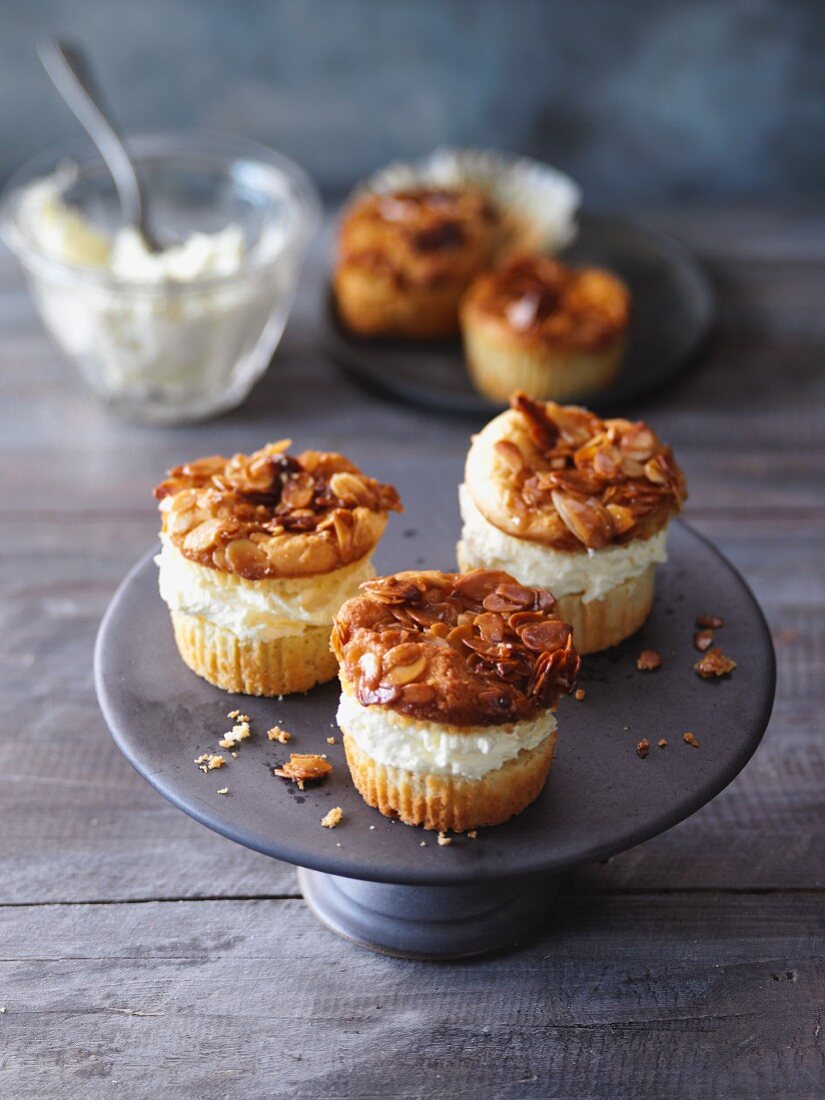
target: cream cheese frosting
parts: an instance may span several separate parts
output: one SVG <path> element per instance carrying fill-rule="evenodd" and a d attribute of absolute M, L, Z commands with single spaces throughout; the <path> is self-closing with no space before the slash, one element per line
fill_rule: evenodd
<path fill-rule="evenodd" d="M 574 594 L 580 595 L 584 603 L 602 599 L 614 588 L 641 574 L 652 564 L 666 562 L 666 526 L 648 539 L 635 539 L 623 545 L 611 544 L 601 549 L 574 551 L 558 550 L 540 543 L 514 537 L 502 531 L 486 519 L 475 504 L 466 484 L 459 486 L 459 499 L 463 525 L 459 553 L 464 569 L 479 567 L 503 570 L 510 573 L 523 583 L 547 588 L 558 598 Z"/>
<path fill-rule="evenodd" d="M 162 550 L 155 560 L 159 568 L 159 587 L 161 596 L 171 610 L 197 616 L 230 631 L 238 638 L 263 641 L 302 634 L 308 627 L 331 625 L 333 617 L 345 600 L 356 593 L 361 583 L 374 577 L 375 571 L 368 556 L 321 576 L 251 580 L 192 562 L 175 547 L 167 536 L 162 536 Z"/>
<path fill-rule="evenodd" d="M 336 720 L 345 734 L 353 739 L 360 749 L 378 763 L 418 774 L 456 776 L 476 780 L 501 767 L 524 750 L 534 749 L 555 733 L 557 723 L 553 713 L 547 710 L 535 718 L 500 727 L 470 727 L 457 732 L 455 726 L 415 720 L 381 705 L 362 706 L 352 694 L 342 691 Z"/>

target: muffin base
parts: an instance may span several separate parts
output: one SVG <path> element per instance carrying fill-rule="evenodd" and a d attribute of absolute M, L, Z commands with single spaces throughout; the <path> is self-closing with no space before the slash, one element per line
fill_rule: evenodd
<path fill-rule="evenodd" d="M 271 696 L 306 691 L 318 684 L 334 678 L 337 672 L 337 662 L 329 647 L 331 626 L 310 626 L 303 633 L 267 641 L 241 640 L 230 631 L 198 617 L 178 611 L 171 611 L 175 639 L 180 655 L 189 668 L 212 684 L 229 692 L 260 696 Z"/>
<path fill-rule="evenodd" d="M 362 750 L 342 726 L 346 758 L 355 787 L 367 804 L 377 809 L 385 816 L 399 819 L 408 825 L 420 825 L 429 830 L 461 832 L 479 827 L 501 824 L 522 811 L 537 798 L 544 786 L 554 752 L 557 736 L 556 730 L 535 748 L 521 751 L 518 756 L 477 780 L 462 777 L 414 773 L 379 763 Z"/>
<path fill-rule="evenodd" d="M 334 275 L 334 284 L 337 310 L 341 319 L 350 331 L 360 336 L 370 338 L 390 337 L 428 340 L 455 336 L 459 330 L 458 313 L 459 303 L 470 277 L 446 281 L 434 287 L 409 285 L 399 288 L 394 278 L 343 265 Z"/>
<path fill-rule="evenodd" d="M 617 376 L 624 355 L 626 340 L 624 335 L 605 348 L 591 352 L 553 347 L 535 342 L 519 344 L 510 339 L 499 343 L 496 334 L 469 318 L 463 324 L 465 354 L 471 379 L 480 393 L 497 402 L 507 402 L 512 392 L 520 388 L 533 399 L 563 401 L 595 392 L 604 388 Z"/>
<path fill-rule="evenodd" d="M 580 593 L 557 598 L 557 610 L 560 617 L 573 627 L 573 642 L 579 654 L 585 655 L 601 651 L 620 643 L 640 629 L 649 615 L 653 600 L 655 576 L 655 564 L 651 564 L 642 573 L 611 590 L 603 599 L 584 602 Z"/>

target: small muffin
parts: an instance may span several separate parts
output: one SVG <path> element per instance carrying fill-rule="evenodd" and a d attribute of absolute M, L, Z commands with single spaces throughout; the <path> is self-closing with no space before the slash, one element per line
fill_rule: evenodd
<path fill-rule="evenodd" d="M 496 402 L 505 402 L 513 389 L 522 389 L 534 399 L 569 399 L 602 389 L 617 375 L 625 349 L 630 319 L 630 295 L 624 283 L 611 273 L 595 268 L 573 269 L 542 255 L 522 255 L 512 258 L 497 270 L 480 276 L 472 285 L 461 303 L 460 318 L 469 373 L 478 391 Z"/>
<path fill-rule="evenodd" d="M 501 230 L 501 219 L 496 209 L 481 191 L 469 186 L 454 189 L 422 187 L 388 193 L 369 193 L 356 200 L 345 214 L 340 233 L 338 256 L 333 282 L 339 315 L 350 330 L 361 335 L 424 338 L 448 337 L 458 333 L 458 302 L 475 276 L 491 262 Z"/>
<path fill-rule="evenodd" d="M 342 693 L 337 716 L 354 785 L 367 803 L 386 815 L 429 829 L 461 831 L 504 822 L 536 800 L 544 785 L 556 743 L 555 707 L 560 693 L 573 690 L 580 662 L 572 646 L 570 627 L 557 617 L 551 593 L 521 585 L 506 573 L 480 570 L 464 575 L 432 571 L 406 572 L 364 583 L 360 594 L 346 602 L 336 616 L 331 643 L 339 661 Z"/>
<path fill-rule="evenodd" d="M 463 527 L 458 549 L 459 567 L 464 571 L 479 567 L 507 570 L 523 583 L 551 587 L 556 596 L 559 616 L 572 625 L 577 652 L 587 654 L 615 645 L 641 628 L 652 605 L 655 565 L 666 560 L 667 523 L 680 512 L 687 495 L 684 478 L 670 451 L 644 423 L 601 418 L 581 407 L 536 403 L 519 392 L 511 398 L 511 409 L 494 418 L 474 439 L 467 458 L 464 483 L 459 490 Z"/>
<path fill-rule="evenodd" d="M 284 440 L 248 455 L 206 457 L 175 468 L 155 490 L 162 518 L 162 551 L 158 557 L 160 594 L 170 609 L 176 642 L 183 660 L 193 671 L 226 691 L 269 696 L 305 690 L 334 677 L 337 666 L 328 644 L 334 612 L 375 572 L 369 559 L 385 528 L 388 511 L 402 511 L 396 489 L 367 477 L 342 455 L 308 450 L 295 458 L 285 452 L 291 441 Z"/>

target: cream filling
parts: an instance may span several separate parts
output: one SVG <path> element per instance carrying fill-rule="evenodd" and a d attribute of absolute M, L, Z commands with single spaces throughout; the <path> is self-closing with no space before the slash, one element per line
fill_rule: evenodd
<path fill-rule="evenodd" d="M 192 562 L 179 551 L 167 536 L 162 536 L 162 550 L 155 560 L 159 568 L 159 587 L 161 596 L 171 610 L 194 615 L 230 631 L 238 638 L 262 641 L 303 634 L 308 627 L 331 625 L 333 617 L 343 603 L 355 593 L 362 582 L 376 576 L 369 557 L 328 573 L 309 577 L 250 580 Z"/>
<path fill-rule="evenodd" d="M 468 727 L 456 732 L 457 727 L 412 719 L 381 705 L 363 706 L 349 692 L 342 692 L 336 720 L 342 730 L 361 750 L 378 763 L 418 774 L 445 775 L 477 780 L 502 766 L 525 749 L 532 750 L 553 734 L 557 727 L 555 716 L 548 710 L 536 718 L 501 727 Z"/>
<path fill-rule="evenodd" d="M 484 517 L 474 502 L 466 485 L 459 486 L 459 499 L 463 524 L 460 551 L 463 562 L 469 568 L 479 567 L 503 570 L 511 574 L 522 583 L 547 588 L 558 598 L 574 594 L 580 595 L 584 603 L 604 598 L 614 588 L 643 573 L 650 564 L 666 562 L 666 527 L 647 539 L 636 539 L 624 545 L 610 545 L 598 550 L 567 551 L 554 549 L 539 543 L 517 538 L 502 531 Z"/>

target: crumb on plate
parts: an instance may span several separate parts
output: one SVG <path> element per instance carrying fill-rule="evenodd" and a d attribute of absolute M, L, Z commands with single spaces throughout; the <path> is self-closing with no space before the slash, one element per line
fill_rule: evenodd
<path fill-rule="evenodd" d="M 737 662 L 726 656 L 719 646 L 711 649 L 700 658 L 694 665 L 695 670 L 702 678 L 720 677 L 730 674 L 737 666 Z"/>
<path fill-rule="evenodd" d="M 267 737 L 269 741 L 276 741 L 282 744 L 284 744 L 291 740 L 292 734 L 278 725 L 275 725 L 268 730 L 267 731 Z"/>
<path fill-rule="evenodd" d="M 224 734 L 224 737 L 219 742 L 220 747 L 230 749 L 251 736 L 248 716 L 240 715 L 236 723 L 231 730 Z"/>
<path fill-rule="evenodd" d="M 332 766 L 324 755 L 312 754 L 293 754 L 285 764 L 273 770 L 275 775 L 297 783 L 299 789 L 303 790 L 305 782 L 324 779 L 332 772 Z"/>
<path fill-rule="evenodd" d="M 645 649 L 638 655 L 636 663 L 637 669 L 643 671 L 650 671 L 658 669 L 662 664 L 662 658 L 657 652 L 651 649 Z"/>

